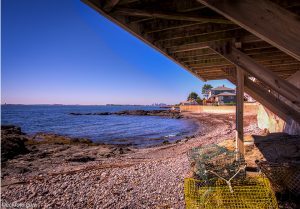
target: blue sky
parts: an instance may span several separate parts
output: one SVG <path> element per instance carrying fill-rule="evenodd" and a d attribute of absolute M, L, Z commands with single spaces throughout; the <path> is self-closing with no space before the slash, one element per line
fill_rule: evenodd
<path fill-rule="evenodd" d="M 2 28 L 2 68 L 1 97 L 2 103 L 42 104 L 105 104 L 109 103 L 128 104 L 151 104 L 157 102 L 172 104 L 185 100 L 189 92 L 193 91 L 200 93 L 204 83 L 153 49 L 100 15 L 79 0 L 2 0 L 1 10 Z M 207 82 L 215 86 L 224 84 L 230 87 L 234 86 L 226 80 Z"/>

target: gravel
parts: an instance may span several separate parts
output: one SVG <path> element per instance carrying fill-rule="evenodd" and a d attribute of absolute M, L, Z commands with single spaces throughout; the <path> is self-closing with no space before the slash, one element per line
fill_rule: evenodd
<path fill-rule="evenodd" d="M 32 204 L 38 208 L 144 208 L 184 208 L 183 180 L 187 175 L 190 168 L 186 153 L 190 148 L 201 145 L 220 142 L 225 139 L 234 137 L 234 116 L 230 115 L 216 115 L 202 114 L 196 116 L 201 126 L 198 134 L 194 137 L 188 138 L 179 142 L 158 147 L 139 149 L 135 149 L 131 152 L 123 154 L 119 154 L 108 158 L 98 153 L 100 149 L 92 148 L 97 157 L 92 161 L 80 162 L 58 161 L 71 156 L 65 156 L 71 152 L 61 151 L 59 157 L 55 158 L 53 153 L 43 159 L 42 160 L 44 167 L 40 166 L 42 168 L 26 174 L 9 174 L 3 178 L 1 195 L 3 203 L 12 204 Z M 75 145 L 69 145 L 72 152 L 84 152 L 85 149 L 91 149 L 91 148 Z M 9 162 L 13 165 L 25 161 L 26 155 L 21 159 L 15 159 Z M 253 130 L 257 131 L 257 127 L 251 123 L 246 132 L 250 133 Z M 30 163 L 34 165 L 38 159 L 31 159 Z M 188 114 L 185 117 L 195 117 Z M 74 146 L 79 146 L 77 151 Z M 60 147 L 66 145 L 55 145 Z"/>

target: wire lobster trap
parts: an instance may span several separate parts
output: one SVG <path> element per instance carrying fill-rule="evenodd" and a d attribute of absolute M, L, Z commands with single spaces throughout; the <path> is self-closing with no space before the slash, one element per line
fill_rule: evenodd
<path fill-rule="evenodd" d="M 262 173 L 264 173 L 270 180 L 273 187 L 275 191 L 284 193 L 282 192 L 288 191 L 290 192 L 296 196 L 300 196 L 300 164 L 294 163 L 272 163 L 264 161 L 257 163 Z"/>
<path fill-rule="evenodd" d="M 223 147 L 216 145 L 209 145 L 202 147 L 197 147 L 189 150 L 187 154 L 193 170 L 194 176 L 196 179 L 207 180 L 209 179 L 210 181 L 214 180 L 216 181 L 220 178 L 229 183 L 234 178 L 244 178 L 246 174 L 245 170 L 246 164 L 243 156 L 239 153 L 233 150 L 229 150 Z"/>
<path fill-rule="evenodd" d="M 225 181 L 221 180 L 215 181 L 199 180 L 191 178 L 186 178 L 184 184 L 185 201 L 187 209 L 216 209 L 214 208 L 223 209 L 276 209 L 278 208 L 275 196 L 270 186 L 268 179 L 261 177 L 254 178 L 234 179 L 231 184 L 232 188 L 230 189 Z"/>

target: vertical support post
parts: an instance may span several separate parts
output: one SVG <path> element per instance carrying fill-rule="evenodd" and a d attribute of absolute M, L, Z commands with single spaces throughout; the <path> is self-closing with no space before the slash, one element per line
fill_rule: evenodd
<path fill-rule="evenodd" d="M 237 83 L 236 88 L 236 147 L 237 151 L 241 153 L 243 155 L 245 154 L 244 143 L 243 121 L 243 117 L 244 101 L 244 73 L 242 69 L 238 68 L 236 68 Z"/>

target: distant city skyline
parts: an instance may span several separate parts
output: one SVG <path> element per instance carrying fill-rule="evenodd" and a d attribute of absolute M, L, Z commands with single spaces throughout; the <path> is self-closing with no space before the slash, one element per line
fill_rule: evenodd
<path fill-rule="evenodd" d="M 1 104 L 70 104 L 93 105 L 118 104 L 130 104 L 149 105 L 155 103 L 175 104 L 185 100 L 189 93 L 193 91 L 200 94 L 203 82 L 164 56 L 103 17 L 80 1 L 68 0 L 46 0 L 42 1 L 34 0 L 27 1 L 9 0 L 2 0 L 2 61 Z M 222 85 L 234 87 L 228 80 L 206 82 L 216 87 Z"/>

